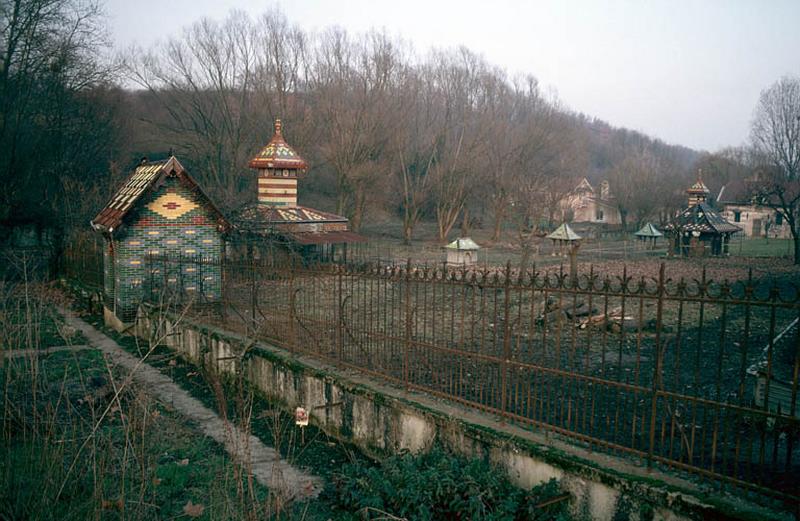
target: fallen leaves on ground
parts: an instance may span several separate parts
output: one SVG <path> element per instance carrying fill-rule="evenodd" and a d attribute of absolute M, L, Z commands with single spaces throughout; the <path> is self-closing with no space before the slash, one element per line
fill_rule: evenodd
<path fill-rule="evenodd" d="M 194 518 L 200 517 L 204 513 L 205 506 L 201 504 L 194 504 L 190 499 L 183 509 L 184 513 L 188 516 Z"/>

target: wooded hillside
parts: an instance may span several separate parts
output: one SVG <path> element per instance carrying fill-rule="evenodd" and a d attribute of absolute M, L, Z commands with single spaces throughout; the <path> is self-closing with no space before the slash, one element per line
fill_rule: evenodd
<path fill-rule="evenodd" d="M 109 47 L 98 5 L 72 0 L 2 0 L 0 18 L 3 27 L 0 120 L 0 219 L 7 222 L 55 223 L 68 229 L 83 229 L 120 180 L 144 155 L 154 160 L 174 152 L 223 209 L 233 210 L 255 198 L 254 173 L 247 168 L 248 159 L 271 137 L 274 118 L 283 119 L 286 138 L 313 165 L 300 190 L 301 203 L 347 215 L 356 231 L 366 220 L 402 220 L 408 240 L 420 220 L 435 221 L 442 240 L 466 216 L 475 225 L 495 228 L 497 238 L 507 223 L 522 222 L 531 227 L 547 220 L 556 201 L 585 175 L 594 183 L 607 178 L 630 225 L 680 205 L 698 153 L 574 112 L 542 91 L 535 76 L 513 77 L 466 48 L 421 51 L 378 31 L 354 36 L 334 27 L 314 35 L 287 20 L 280 11 L 270 11 L 256 19 L 234 11 L 224 21 L 201 20 L 156 47 L 118 53 Z"/>

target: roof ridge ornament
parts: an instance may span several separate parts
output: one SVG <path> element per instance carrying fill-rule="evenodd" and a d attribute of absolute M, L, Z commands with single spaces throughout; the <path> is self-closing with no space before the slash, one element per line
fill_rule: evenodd
<path fill-rule="evenodd" d="M 277 117 L 274 123 L 274 134 L 268 143 L 259 151 L 257 155 L 250 160 L 248 167 L 259 170 L 268 170 L 273 172 L 287 170 L 296 172 L 298 177 L 303 174 L 308 168 L 308 164 L 284 139 L 282 132 L 282 121 Z"/>

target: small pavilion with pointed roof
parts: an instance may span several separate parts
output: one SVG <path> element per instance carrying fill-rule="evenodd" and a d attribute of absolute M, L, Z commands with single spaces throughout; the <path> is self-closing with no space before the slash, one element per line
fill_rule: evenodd
<path fill-rule="evenodd" d="M 698 180 L 687 190 L 688 198 L 688 206 L 663 228 L 672 241 L 672 246 L 671 250 L 674 254 L 686 256 L 704 256 L 707 250 L 713 255 L 728 255 L 730 237 L 742 229 L 729 222 L 707 203 L 707 198 L 710 191 L 702 181 L 702 171 L 698 171 Z"/>
<path fill-rule="evenodd" d="M 634 234 L 639 240 L 640 243 L 647 245 L 653 250 L 656 246 L 658 238 L 663 237 L 663 233 L 656 228 L 652 223 L 648 222 L 639 230 Z"/>
<path fill-rule="evenodd" d="M 334 259 L 346 257 L 348 244 L 363 242 L 363 237 L 350 231 L 346 217 L 298 205 L 298 180 L 303 179 L 310 165 L 284 140 L 282 121 L 276 119 L 272 138 L 248 164 L 257 171 L 257 203 L 244 208 L 235 219 L 237 231 L 248 238 L 259 237 L 300 252 L 305 259 Z"/>
<path fill-rule="evenodd" d="M 562 223 L 558 228 L 545 237 L 553 241 L 553 255 L 557 254 L 562 255 L 566 246 L 569 246 L 571 250 L 579 247 L 582 237 L 572 230 L 572 228 L 566 223 Z M 558 252 L 555 251 L 556 244 L 558 247 Z"/>
<path fill-rule="evenodd" d="M 224 234 L 231 229 L 228 221 L 175 157 L 170 157 L 160 161 L 142 161 L 125 181 L 108 203 L 90 223 L 93 229 L 104 237 L 106 244 L 104 251 L 104 311 L 107 323 L 119 327 L 133 320 L 138 305 L 146 291 L 153 291 L 152 281 L 177 286 L 180 280 L 181 291 L 198 295 L 206 302 L 213 302 L 221 298 L 221 276 L 218 263 L 214 263 L 222 255 Z M 178 256 L 209 261 L 209 268 L 202 273 L 191 271 L 184 273 L 148 273 L 147 259 L 156 256 Z M 191 265 L 175 269 L 192 270 Z"/>

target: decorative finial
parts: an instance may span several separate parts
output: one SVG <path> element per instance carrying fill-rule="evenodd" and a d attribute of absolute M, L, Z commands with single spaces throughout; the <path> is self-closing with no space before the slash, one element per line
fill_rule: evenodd
<path fill-rule="evenodd" d="M 702 168 L 699 168 L 698 171 L 698 181 L 702 183 Z"/>
<path fill-rule="evenodd" d="M 282 124 L 280 119 L 276 119 L 275 122 L 274 126 L 275 128 L 275 134 L 277 135 L 281 135 L 282 128 Z"/>

